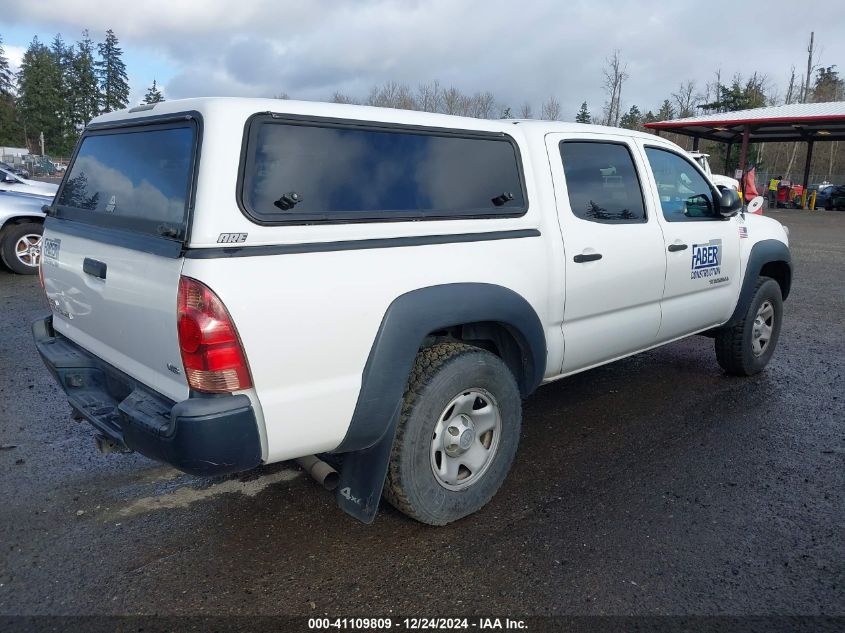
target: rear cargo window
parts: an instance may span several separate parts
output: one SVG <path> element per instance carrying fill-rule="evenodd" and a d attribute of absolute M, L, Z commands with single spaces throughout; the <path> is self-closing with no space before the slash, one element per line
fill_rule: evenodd
<path fill-rule="evenodd" d="M 84 137 L 57 200 L 58 215 L 94 224 L 111 226 L 174 239 L 183 239 L 185 234 L 187 201 L 190 189 L 196 129 L 190 123 L 116 131 L 93 132 Z"/>
<path fill-rule="evenodd" d="M 505 135 L 443 132 L 404 128 L 375 128 L 265 120 L 253 122 L 250 129 L 243 175 L 242 206 L 255 220 L 271 223 L 329 221 L 352 221 L 481 216 L 522 215 L 525 211 L 525 199 L 517 151 L 513 142 Z"/>

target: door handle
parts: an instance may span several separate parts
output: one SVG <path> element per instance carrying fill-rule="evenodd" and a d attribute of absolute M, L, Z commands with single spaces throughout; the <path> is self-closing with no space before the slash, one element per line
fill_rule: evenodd
<path fill-rule="evenodd" d="M 583 263 L 602 259 L 602 255 L 598 253 L 594 253 L 592 254 L 583 254 L 575 255 L 573 259 L 574 263 Z"/>
<path fill-rule="evenodd" d="M 107 272 L 107 265 L 103 262 L 89 258 L 85 258 L 83 262 L 83 272 L 92 276 L 105 280 Z"/>
<path fill-rule="evenodd" d="M 672 244 L 668 246 L 668 251 L 670 252 L 674 252 L 686 250 L 689 246 L 686 244 Z"/>

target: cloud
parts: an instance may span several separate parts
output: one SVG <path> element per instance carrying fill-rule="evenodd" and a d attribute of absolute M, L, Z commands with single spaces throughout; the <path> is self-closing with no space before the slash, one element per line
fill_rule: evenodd
<path fill-rule="evenodd" d="M 539 0 L 521 4 L 503 0 L 365 0 L 360 2 L 243 0 L 235 5 L 223 0 L 148 0 L 143 3 L 108 0 L 64 0 L 58 3 L 13 3 L 4 9 L 4 21 L 75 33 L 86 27 L 97 33 L 113 27 L 125 48 L 163 58 L 175 70 L 165 86 L 169 98 L 208 95 L 272 96 L 284 92 L 296 98 L 326 99 L 336 90 L 362 98 L 373 84 L 392 79 L 412 85 L 436 79 L 467 92 L 489 90 L 514 109 L 527 100 L 538 113 L 542 101 L 553 94 L 561 101 L 564 115 L 571 118 L 584 99 L 595 113 L 603 104 L 602 73 L 605 58 L 615 48 L 621 49 L 630 77 L 623 89 L 623 107 L 637 104 L 643 111 L 656 108 L 683 81 L 694 78 L 702 88 L 718 68 L 726 79 L 737 73 L 764 72 L 775 84 L 784 85 L 792 64 L 800 69 L 806 60 L 805 39 L 812 27 L 822 48 L 821 64 L 845 64 L 845 14 L 833 0 L 820 0 L 803 12 L 826 17 L 779 39 L 762 35 L 778 28 L 767 16 L 793 14 L 794 4 L 781 0 L 740 3 L 724 0 L 702 2 L 649 0 L 603 2 Z"/>
<path fill-rule="evenodd" d="M 19 70 L 25 52 L 25 48 L 20 46 L 13 46 L 4 43 L 3 47 L 5 55 L 9 62 L 10 69 L 15 75 Z"/>

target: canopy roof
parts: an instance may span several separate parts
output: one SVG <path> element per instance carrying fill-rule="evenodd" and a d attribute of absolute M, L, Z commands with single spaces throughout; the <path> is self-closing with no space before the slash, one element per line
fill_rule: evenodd
<path fill-rule="evenodd" d="M 650 123 L 644 124 L 647 128 L 729 143 L 741 141 L 744 131 L 748 129 L 750 142 L 795 141 L 826 141 L 845 140 L 845 102 L 795 104 L 767 107 Z"/>

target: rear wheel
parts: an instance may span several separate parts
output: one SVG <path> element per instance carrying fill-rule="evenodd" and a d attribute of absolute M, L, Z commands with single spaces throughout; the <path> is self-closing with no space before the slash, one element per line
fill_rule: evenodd
<path fill-rule="evenodd" d="M 9 226 L 5 229 L 0 246 L 0 257 L 5 265 L 14 272 L 21 274 L 37 274 L 41 256 L 41 245 L 43 226 L 37 223 L 26 222 Z"/>
<path fill-rule="evenodd" d="M 767 365 L 773 354 L 778 341 L 782 322 L 783 305 L 780 286 L 775 280 L 768 277 L 759 277 L 749 306 L 741 321 L 734 326 L 719 330 L 715 337 L 715 348 L 718 362 L 727 373 L 740 376 L 748 376 L 758 373 Z"/>
<path fill-rule="evenodd" d="M 393 506 L 414 519 L 432 525 L 444 525 L 477 511 L 491 499 L 503 482 L 511 466 L 517 447 L 521 425 L 521 397 L 514 377 L 502 360 L 490 352 L 460 343 L 443 343 L 421 350 L 418 354 L 408 384 L 395 442 L 392 450 L 384 495 Z"/>

